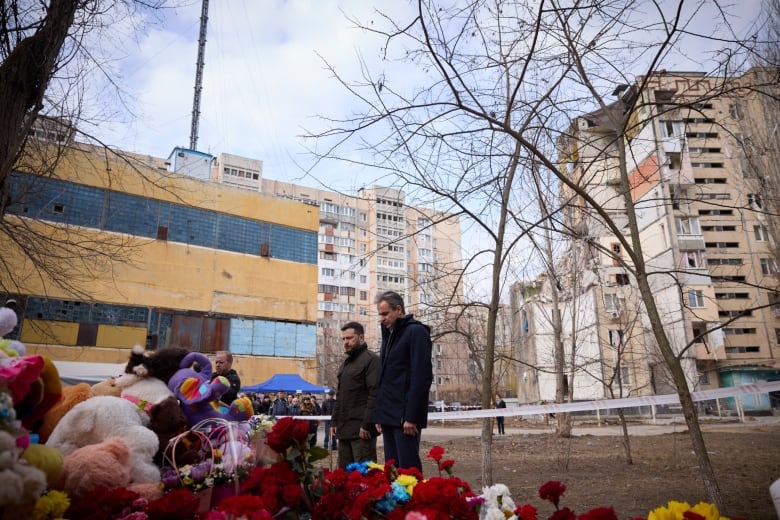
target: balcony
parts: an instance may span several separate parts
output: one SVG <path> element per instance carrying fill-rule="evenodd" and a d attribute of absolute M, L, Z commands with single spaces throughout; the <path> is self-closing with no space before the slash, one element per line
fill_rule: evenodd
<path fill-rule="evenodd" d="M 319 219 L 320 223 L 336 225 L 338 224 L 340 219 L 340 215 L 336 213 L 327 211 L 322 211 L 321 209 Z"/>
<path fill-rule="evenodd" d="M 703 235 L 699 234 L 678 234 L 677 238 L 678 240 L 678 245 L 681 250 L 706 250 L 705 241 Z"/>
<path fill-rule="evenodd" d="M 665 153 L 680 153 L 682 149 L 682 145 L 683 141 L 680 136 L 671 136 L 667 137 L 662 137 L 662 147 Z"/>
<path fill-rule="evenodd" d="M 702 342 L 703 343 L 695 343 L 693 347 L 693 354 L 696 360 L 709 361 L 716 361 L 719 359 L 725 359 L 725 355 L 721 349 L 714 348 L 712 346 Z"/>

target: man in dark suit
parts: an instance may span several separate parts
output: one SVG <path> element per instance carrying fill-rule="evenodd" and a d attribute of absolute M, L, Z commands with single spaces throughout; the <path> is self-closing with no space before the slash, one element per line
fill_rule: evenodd
<path fill-rule="evenodd" d="M 416 467 L 422 472 L 422 463 L 419 453 L 421 430 L 427 426 L 429 392 L 433 379 L 432 358 L 432 345 L 429 327 L 414 319 L 413 315 L 405 313 L 403 299 L 398 293 L 389 290 L 379 295 L 376 300 L 382 334 L 379 381 L 374 414 L 377 429 L 383 436 L 385 461 L 394 460 L 398 468 Z"/>

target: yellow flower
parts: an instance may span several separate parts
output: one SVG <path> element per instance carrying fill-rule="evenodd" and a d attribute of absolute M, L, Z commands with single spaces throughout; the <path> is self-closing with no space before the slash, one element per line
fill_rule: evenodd
<path fill-rule="evenodd" d="M 60 491 L 52 490 L 41 496 L 36 502 L 33 512 L 32 520 L 38 520 L 61 519 L 70 504 L 70 500 L 67 494 Z"/>
<path fill-rule="evenodd" d="M 369 462 L 368 465 L 368 469 L 375 469 L 384 470 L 384 465 L 379 464 L 375 462 Z"/>
<path fill-rule="evenodd" d="M 410 475 L 399 475 L 396 481 L 398 484 L 404 486 L 409 494 L 412 495 L 414 486 L 417 484 L 418 480 L 414 476 Z"/>
<path fill-rule="evenodd" d="M 701 502 L 692 508 L 687 502 L 670 501 L 666 507 L 660 507 L 653 510 L 649 513 L 647 520 L 684 520 L 684 513 L 691 511 L 703 516 L 707 520 L 729 520 L 727 517 L 721 516 L 716 506 L 710 503 Z"/>
<path fill-rule="evenodd" d="M 728 517 L 721 516 L 717 507 L 713 504 L 705 502 L 700 502 L 690 510 L 694 512 L 703 516 L 708 520 L 729 520 Z"/>

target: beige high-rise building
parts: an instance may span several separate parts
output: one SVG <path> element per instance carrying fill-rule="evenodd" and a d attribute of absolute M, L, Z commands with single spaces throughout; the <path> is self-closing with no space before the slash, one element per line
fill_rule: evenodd
<path fill-rule="evenodd" d="M 561 161 L 569 177 L 583 188 L 610 215 L 617 228 L 627 233 L 627 218 L 618 166 L 618 146 L 623 146 L 627 159 L 628 182 L 653 295 L 674 350 L 681 358 L 690 388 L 695 390 L 780 379 L 780 294 L 777 271 L 778 252 L 777 229 L 780 144 L 777 70 L 752 69 L 736 77 L 714 77 L 699 73 L 660 72 L 615 92 L 621 99 L 605 109 L 575 118 L 566 137 L 560 139 Z M 565 328 L 576 331 L 564 341 L 578 349 L 575 399 L 611 395 L 606 383 L 617 383 L 622 396 L 672 392 L 631 273 L 632 263 L 617 236 L 581 197 L 573 197 L 567 209 L 567 223 L 577 234 L 559 265 L 567 280 L 562 296 Z M 529 363 L 549 361 L 550 344 L 542 341 L 545 319 L 527 319 L 549 306 L 543 279 L 529 292 L 530 283 L 516 287 L 519 314 L 526 320 L 519 328 Z M 524 369 L 518 380 L 529 382 L 524 392 L 533 399 L 548 400 L 554 388 L 542 370 L 537 374 Z M 743 397 L 745 409 L 765 410 L 780 407 L 780 401 L 770 394 Z M 613 114 L 621 117 L 625 101 L 632 101 L 637 108 L 629 114 L 626 138 L 616 137 Z M 733 398 L 721 404 L 733 408 Z M 564 189 L 564 200 L 574 194 Z"/>
<path fill-rule="evenodd" d="M 425 208 L 406 205 L 403 191 L 375 186 L 362 189 L 353 196 L 263 178 L 261 192 L 317 205 L 320 211 L 320 223 L 318 240 L 318 313 L 317 326 L 318 384 L 335 388 L 337 371 L 343 359 L 341 328 L 346 322 L 357 321 L 364 325 L 368 347 L 378 351 L 382 342 L 374 301 L 376 296 L 386 290 L 396 291 L 404 297 L 407 311 L 432 328 L 434 343 L 432 400 L 445 396 L 454 401 L 470 395 L 463 382 L 471 379 L 468 375 L 469 365 L 466 347 L 454 334 L 439 338 L 448 316 L 440 304 L 454 294 L 459 300 L 461 288 L 457 284 L 461 261 L 461 242 L 459 218 Z"/>

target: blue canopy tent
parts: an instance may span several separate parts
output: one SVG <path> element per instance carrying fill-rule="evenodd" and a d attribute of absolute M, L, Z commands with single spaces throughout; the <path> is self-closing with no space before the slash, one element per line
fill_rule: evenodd
<path fill-rule="evenodd" d="M 331 391 L 327 387 L 323 387 L 312 384 L 296 374 L 276 374 L 266 381 L 250 386 L 245 386 L 240 389 L 241 392 L 266 393 L 264 394 L 274 393 L 281 390 L 286 393 L 325 393 Z"/>

